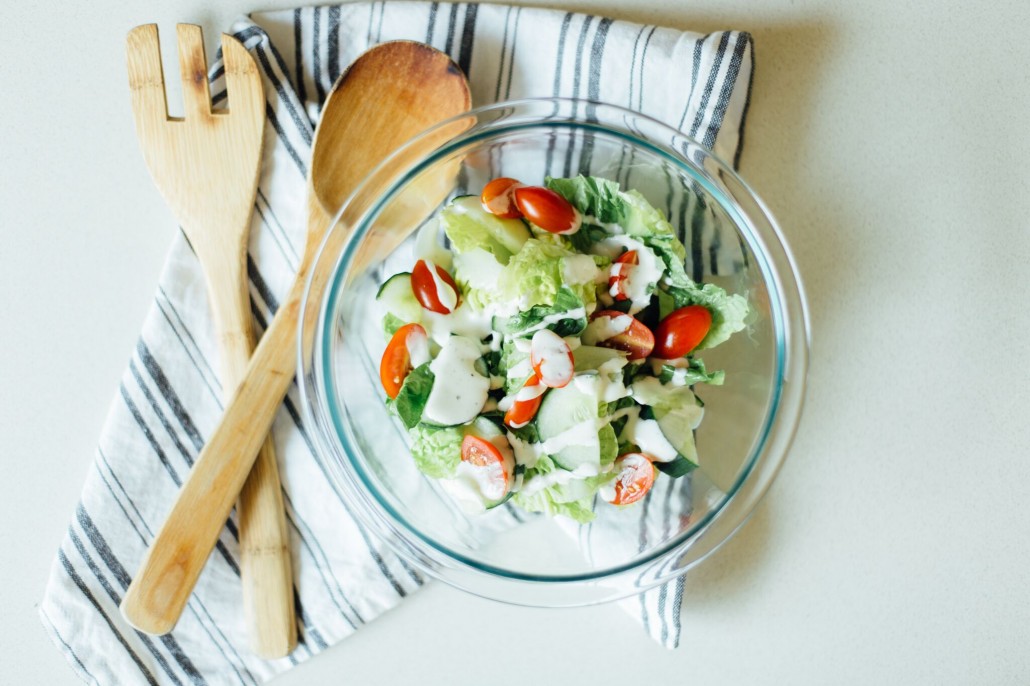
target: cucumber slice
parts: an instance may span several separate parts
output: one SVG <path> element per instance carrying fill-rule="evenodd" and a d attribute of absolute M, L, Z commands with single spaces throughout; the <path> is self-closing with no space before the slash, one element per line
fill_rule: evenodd
<path fill-rule="evenodd" d="M 422 309 L 413 292 L 411 281 L 411 274 L 407 272 L 401 272 L 391 277 L 383 283 L 376 295 L 376 299 L 388 312 L 406 323 L 420 323 L 422 318 Z"/>
<path fill-rule="evenodd" d="M 679 454 L 678 459 L 665 464 L 674 465 L 681 457 L 690 462 L 695 468 L 698 464 L 698 459 L 693 430 L 690 425 L 681 415 L 675 412 L 661 413 L 655 412 L 659 428 L 662 433 Z"/>
<path fill-rule="evenodd" d="M 551 442 L 555 449 L 547 451 L 559 467 L 571 471 L 583 465 L 594 465 L 600 468 L 600 440 L 596 428 L 598 405 L 596 393 L 589 392 L 589 385 L 574 382 L 562 388 L 551 389 L 545 396 L 536 417 L 537 426 L 541 440 L 546 443 Z"/>
<path fill-rule="evenodd" d="M 530 237 L 530 233 L 524 222 L 518 219 L 501 219 L 483 209 L 478 196 L 469 195 L 456 198 L 440 212 L 440 221 L 456 252 L 460 253 L 479 248 L 491 252 L 502 265 L 506 265 L 513 254 L 517 253 Z"/>

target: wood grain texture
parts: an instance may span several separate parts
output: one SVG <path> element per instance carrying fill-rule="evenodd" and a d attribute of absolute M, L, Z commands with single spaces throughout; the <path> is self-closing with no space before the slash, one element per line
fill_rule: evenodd
<path fill-rule="evenodd" d="M 265 105 L 260 74 L 252 58 L 238 41 L 224 34 L 222 40 L 229 110 L 212 112 L 201 28 L 188 25 L 177 26 L 177 43 L 183 90 L 184 116 L 181 120 L 168 117 L 156 25 L 139 26 L 129 34 L 127 49 L 130 84 L 138 137 L 154 181 L 179 221 L 203 268 L 219 345 L 223 391 L 227 400 L 244 377 L 253 347 L 246 260 L 249 227 L 260 167 Z M 241 493 L 238 507 L 244 604 L 255 652 L 265 657 L 281 657 L 292 651 L 296 641 L 292 577 L 279 476 L 273 443 L 268 437 Z M 188 535 L 197 520 L 209 518 L 221 528 L 230 511 L 197 509 L 176 529 L 164 528 L 129 588 L 120 608 L 125 618 L 137 628 L 148 633 L 163 634 L 173 629 L 208 556 L 188 555 L 180 539 Z"/>
<path fill-rule="evenodd" d="M 460 69 L 444 54 L 420 43 L 401 41 L 376 46 L 359 58 L 338 80 L 324 106 L 314 142 L 309 189 L 309 222 L 306 246 L 295 281 L 261 339 L 216 431 L 207 440 L 123 602 L 136 610 L 134 622 L 146 619 L 154 628 L 169 630 L 152 609 L 185 602 L 257 455 L 278 408 L 295 375 L 297 360 L 297 332 L 304 287 L 318 248 L 331 223 L 329 212 L 334 211 L 362 180 L 381 161 L 404 142 L 438 122 L 470 109 L 468 84 Z M 130 72 L 137 76 L 132 82 L 147 90 L 153 78 L 130 64 Z M 333 234 L 345 238 L 346 230 Z"/>

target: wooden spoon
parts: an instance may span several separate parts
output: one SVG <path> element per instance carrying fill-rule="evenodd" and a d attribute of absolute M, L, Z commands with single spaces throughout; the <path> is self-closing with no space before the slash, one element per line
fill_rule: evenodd
<path fill-rule="evenodd" d="M 331 223 L 331 215 L 380 161 L 409 139 L 433 125 L 470 109 L 468 82 L 459 68 L 443 53 L 420 43 L 400 41 L 380 45 L 367 51 L 338 79 L 324 106 L 314 141 L 309 179 L 309 214 L 307 242 L 296 280 L 255 350 L 246 374 L 216 430 L 205 445 L 166 520 L 131 583 L 121 604 L 121 612 L 132 625 L 154 633 L 169 632 L 183 609 L 247 475 L 278 408 L 295 375 L 297 362 L 297 331 L 304 287 L 319 247 Z M 443 142 L 437 138 L 425 143 L 429 148 Z M 413 216 L 411 226 L 416 226 L 419 218 Z"/>

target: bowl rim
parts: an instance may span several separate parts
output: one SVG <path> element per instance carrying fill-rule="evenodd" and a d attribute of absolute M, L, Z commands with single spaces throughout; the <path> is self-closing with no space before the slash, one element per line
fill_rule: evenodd
<path fill-rule="evenodd" d="M 383 525 L 410 545 L 411 536 L 455 564 L 507 581 L 565 584 L 602 580 L 643 569 L 700 537 L 724 512 L 764 458 L 775 458 L 770 468 L 773 477 L 784 462 L 803 410 L 810 329 L 804 291 L 790 249 L 776 220 L 761 199 L 730 165 L 686 134 L 647 115 L 607 103 L 580 99 L 531 98 L 496 103 L 480 107 L 435 125 L 396 150 L 363 180 L 336 214 L 315 259 L 320 259 L 332 232 L 339 229 L 340 219 L 366 186 L 396 160 L 434 132 L 463 119 L 477 120 L 486 113 L 545 105 L 568 108 L 572 114 L 563 118 L 509 123 L 490 121 L 483 130 L 461 133 L 418 160 L 389 182 L 387 189 L 362 210 L 334 264 L 332 274 L 320 298 L 312 296 L 312 277 L 308 277 L 301 309 L 318 306 L 318 326 L 315 338 L 315 364 L 305 364 L 305 344 L 302 331 L 298 353 L 301 359 L 300 369 L 313 369 L 313 378 L 299 377 L 303 409 L 311 425 L 322 426 L 313 415 L 324 411 L 346 460 L 327 459 L 337 470 L 343 464 L 359 480 L 358 495 L 371 497 L 378 509 L 357 508 L 361 522 L 377 530 Z M 349 427 L 334 399 L 340 395 L 331 367 L 332 321 L 355 250 L 371 225 L 397 191 L 417 175 L 460 148 L 502 135 L 541 127 L 591 131 L 622 139 L 634 147 L 642 148 L 670 163 L 714 198 L 744 236 L 760 266 L 760 274 L 771 294 L 770 311 L 774 326 L 775 362 L 765 415 L 750 452 L 731 485 L 715 505 L 684 532 L 626 562 L 583 573 L 555 575 L 519 572 L 475 560 L 420 532 L 380 494 L 362 462 L 363 450 L 348 437 Z M 766 241 L 754 228 L 735 199 L 706 178 L 708 162 L 715 164 L 716 173 L 728 175 L 757 207 L 789 269 L 785 275 L 770 261 Z M 597 120 L 598 109 L 647 123 L 683 142 L 683 152 L 648 141 L 630 127 L 623 131 Z M 780 412 L 787 366 L 801 390 L 790 416 Z M 787 332 L 784 285 L 793 286 L 802 332 Z M 392 549 L 435 576 L 433 567 L 388 536 L 384 537 Z M 766 454 L 770 434 L 777 425 L 787 430 L 787 441 L 775 456 Z M 771 482 L 770 477 L 755 501 L 726 536 L 712 550 L 725 543 L 746 520 Z M 786 334 L 802 335 L 799 349 L 788 350 Z M 692 160 L 686 151 L 692 146 L 704 156 L 705 166 Z M 644 589 L 634 588 L 623 595 L 630 595 Z M 316 430 L 321 442 L 328 439 Z"/>

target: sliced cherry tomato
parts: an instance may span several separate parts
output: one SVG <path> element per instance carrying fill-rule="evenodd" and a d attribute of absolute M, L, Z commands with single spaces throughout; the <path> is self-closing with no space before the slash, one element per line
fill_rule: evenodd
<path fill-rule="evenodd" d="M 539 409 L 546 387 L 540 383 L 539 378 L 535 372 L 525 383 L 522 389 L 518 391 L 511 406 L 504 415 L 504 423 L 511 428 L 516 429 L 527 425 L 533 418 Z"/>
<path fill-rule="evenodd" d="M 629 298 L 625 291 L 625 283 L 633 266 L 638 265 L 638 256 L 636 250 L 629 250 L 618 257 L 613 263 L 608 281 L 609 293 L 616 301 L 623 301 Z"/>
<path fill-rule="evenodd" d="M 530 353 L 530 360 L 536 374 L 545 386 L 553 388 L 562 388 L 571 381 L 574 371 L 574 362 L 572 352 L 565 340 L 549 329 L 541 329 L 535 333 L 532 339 Z"/>
<path fill-rule="evenodd" d="M 648 327 L 631 315 L 614 310 L 601 310 L 593 315 L 587 331 L 584 332 L 584 343 L 597 345 L 627 352 L 630 360 L 639 360 L 648 357 L 654 347 L 654 336 Z"/>
<path fill-rule="evenodd" d="M 575 233 L 581 225 L 581 218 L 577 210 L 563 197 L 557 193 L 547 188 L 535 186 L 515 187 L 514 194 L 516 206 L 523 216 L 535 225 L 549 232 L 564 235 Z"/>
<path fill-rule="evenodd" d="M 464 437 L 461 447 L 461 459 L 475 467 L 487 470 L 487 478 L 483 495 L 494 500 L 502 498 L 508 491 L 511 478 L 500 451 L 493 443 L 470 434 Z"/>
<path fill-rule="evenodd" d="M 400 327 L 391 338 L 382 357 L 380 367 L 380 377 L 383 387 L 390 399 L 396 398 L 407 375 L 413 369 L 412 360 L 412 351 L 420 349 L 427 345 L 428 339 L 425 329 L 421 325 L 412 323 Z"/>
<path fill-rule="evenodd" d="M 441 314 L 448 314 L 456 308 L 460 298 L 457 285 L 449 273 L 440 267 L 420 258 L 413 268 L 411 278 L 413 293 L 423 308 Z M 435 278 L 431 268 L 436 272 Z"/>
<path fill-rule="evenodd" d="M 696 348 L 709 332 L 711 326 L 712 316 L 708 309 L 699 305 L 692 305 L 675 310 L 661 320 L 655 331 L 655 344 L 653 354 L 661 359 L 671 359 L 683 357 Z"/>
<path fill-rule="evenodd" d="M 649 456 L 643 453 L 628 453 L 617 458 L 614 465 L 617 475 L 614 485 L 614 497 L 610 502 L 615 505 L 628 505 L 639 501 L 646 495 L 653 485 L 655 477 L 655 469 Z"/>
<path fill-rule="evenodd" d="M 517 180 L 506 177 L 501 177 L 492 180 L 484 187 L 480 198 L 484 209 L 500 218 L 520 218 L 522 214 L 515 203 L 514 190 L 521 185 Z"/>

